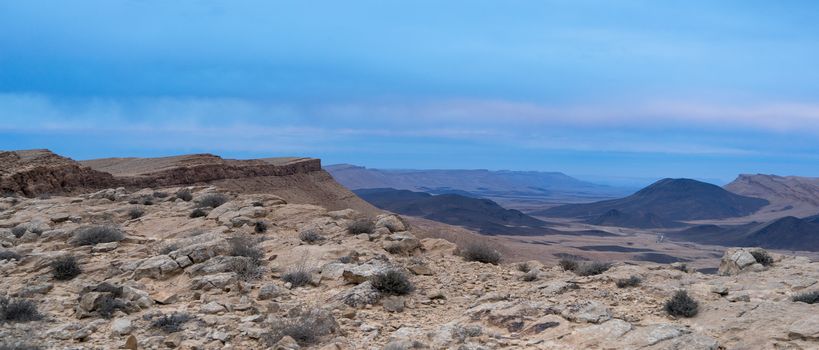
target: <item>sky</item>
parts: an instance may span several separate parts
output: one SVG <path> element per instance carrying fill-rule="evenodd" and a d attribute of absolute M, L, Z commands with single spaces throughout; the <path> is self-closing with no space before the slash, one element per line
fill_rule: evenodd
<path fill-rule="evenodd" d="M 692 177 L 723 184 L 741 173 L 819 176 L 819 1 L 665 1 L 643 0 L 601 1 L 482 1 L 230 1 L 78 0 L 72 1 L 0 0 L 0 149 L 46 148 L 76 159 L 122 156 L 158 156 L 206 152 L 234 158 L 285 156 L 319 157 L 324 164 L 349 163 L 378 168 L 468 168 L 557 171 L 594 179 Z"/>

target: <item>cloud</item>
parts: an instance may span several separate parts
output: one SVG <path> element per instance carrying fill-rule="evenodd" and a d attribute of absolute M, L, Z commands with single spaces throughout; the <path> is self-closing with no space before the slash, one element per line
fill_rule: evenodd
<path fill-rule="evenodd" d="M 550 105 L 499 100 L 446 100 L 422 103 L 362 104 L 333 105 L 319 108 L 318 112 L 323 115 L 351 119 L 372 118 L 369 116 L 388 116 L 397 120 L 416 123 L 425 122 L 472 123 L 486 125 L 508 124 L 545 126 L 549 125 L 574 126 L 589 128 L 618 126 L 623 127 L 688 127 L 697 126 L 721 129 L 725 128 L 783 132 L 819 132 L 819 104 L 784 102 L 762 103 L 721 104 L 693 101 L 651 101 L 628 104 L 605 103 L 582 105 Z"/>
<path fill-rule="evenodd" d="M 793 135 L 810 138 L 819 134 L 819 105 L 796 103 L 761 103 L 741 105 L 723 105 L 683 101 L 661 101 L 630 104 L 550 105 L 498 100 L 455 100 L 354 103 L 335 103 L 302 105 L 234 98 L 141 98 L 119 99 L 82 98 L 78 99 L 54 98 L 42 95 L 0 94 L 0 133 L 47 133 L 69 135 L 116 135 L 109 142 L 120 142 L 143 148 L 196 148 L 259 152 L 272 149 L 303 152 L 354 150 L 372 150 L 384 144 L 400 145 L 461 142 L 489 147 L 509 147 L 532 150 L 567 150 L 587 152 L 610 152 L 748 156 L 774 154 L 779 146 L 764 142 L 754 143 L 723 137 L 726 131 L 735 134 L 742 130 L 759 135 Z M 814 141 L 801 148 L 802 153 L 818 147 Z"/>

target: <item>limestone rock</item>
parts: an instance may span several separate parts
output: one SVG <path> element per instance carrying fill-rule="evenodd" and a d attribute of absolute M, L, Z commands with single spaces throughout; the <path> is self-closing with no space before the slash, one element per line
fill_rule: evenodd
<path fill-rule="evenodd" d="M 815 314 L 811 316 L 797 321 L 788 327 L 788 337 L 792 339 L 819 340 L 819 315 Z"/>
<path fill-rule="evenodd" d="M 132 333 L 133 327 L 130 319 L 126 318 L 117 318 L 112 322 L 111 327 L 111 331 L 116 335 L 126 335 Z"/>
<path fill-rule="evenodd" d="M 752 252 L 766 252 L 762 249 L 758 248 L 733 248 L 726 250 L 720 262 L 718 273 L 721 275 L 735 275 L 742 272 L 749 271 L 759 271 L 764 270 L 763 266 L 757 262 Z"/>
<path fill-rule="evenodd" d="M 382 244 L 385 251 L 395 254 L 410 254 L 417 249 L 421 247 L 420 241 L 412 234 L 405 232 L 390 234 Z"/>
<path fill-rule="evenodd" d="M 205 290 L 205 291 L 213 289 L 224 289 L 228 286 L 235 285 L 238 281 L 235 273 L 215 273 L 217 274 L 207 275 L 195 278 L 191 280 L 191 290 Z"/>
<path fill-rule="evenodd" d="M 382 227 L 386 228 L 391 232 L 395 232 L 406 231 L 407 228 L 403 221 L 397 216 L 392 214 L 387 214 L 378 216 L 375 223 L 376 227 Z"/>
<path fill-rule="evenodd" d="M 382 300 L 382 305 L 386 311 L 395 313 L 399 312 L 403 312 L 405 304 L 404 298 L 399 296 L 390 296 Z"/>
<path fill-rule="evenodd" d="M 388 269 L 390 267 L 379 261 L 372 261 L 366 264 L 359 265 L 344 269 L 342 276 L 347 283 L 354 284 L 359 284 L 367 281 L 375 275 Z"/>
<path fill-rule="evenodd" d="M 563 315 L 565 318 L 575 322 L 600 323 L 608 320 L 612 318 L 612 314 L 610 310 L 600 303 L 596 301 L 587 301 L 571 305 L 563 311 Z"/>
<path fill-rule="evenodd" d="M 275 298 L 282 294 L 281 289 L 274 284 L 266 284 L 260 288 L 259 292 L 257 296 L 258 300 L 267 300 Z"/>
<path fill-rule="evenodd" d="M 92 252 L 95 253 L 100 253 L 109 252 L 115 250 L 119 246 L 119 242 L 110 242 L 106 243 L 102 243 L 92 246 Z"/>
<path fill-rule="evenodd" d="M 138 265 L 133 274 L 133 279 L 138 280 L 144 278 L 149 278 L 159 280 L 165 279 L 176 273 L 181 272 L 181 269 L 177 263 L 170 257 L 166 255 L 159 255 L 144 260 Z"/>
<path fill-rule="evenodd" d="M 372 305 L 380 299 L 381 293 L 376 290 L 368 280 L 339 294 L 336 299 L 341 301 L 348 306 L 357 307 L 362 307 L 368 305 Z"/>
<path fill-rule="evenodd" d="M 202 306 L 200 310 L 202 313 L 209 314 L 216 314 L 218 313 L 227 311 L 227 309 L 222 305 L 214 301 L 206 304 Z"/>

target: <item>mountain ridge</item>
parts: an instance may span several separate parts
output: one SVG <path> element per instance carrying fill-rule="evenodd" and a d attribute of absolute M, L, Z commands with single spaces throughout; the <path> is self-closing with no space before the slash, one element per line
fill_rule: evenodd
<path fill-rule="evenodd" d="M 601 215 L 613 209 L 628 214 L 652 214 L 664 220 L 678 221 L 728 218 L 748 215 L 768 204 L 767 200 L 738 195 L 725 190 L 718 186 L 690 179 L 677 179 L 667 178 L 658 181 L 627 197 L 616 199 L 584 204 L 568 204 L 533 213 L 531 215 L 547 217 L 568 217 L 588 219 Z"/>

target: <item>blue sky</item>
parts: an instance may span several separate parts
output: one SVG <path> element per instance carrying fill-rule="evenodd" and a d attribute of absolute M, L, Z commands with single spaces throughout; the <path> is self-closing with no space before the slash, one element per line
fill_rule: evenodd
<path fill-rule="evenodd" d="M 47 148 L 78 159 L 114 156 L 153 156 L 205 151 L 231 157 L 290 156 L 321 157 L 325 164 L 345 162 L 384 168 L 478 168 L 562 171 L 574 175 L 651 178 L 684 176 L 726 182 L 739 173 L 819 176 L 819 3 L 811 1 L 292 1 L 74 1 L 0 0 L 0 149 Z"/>

